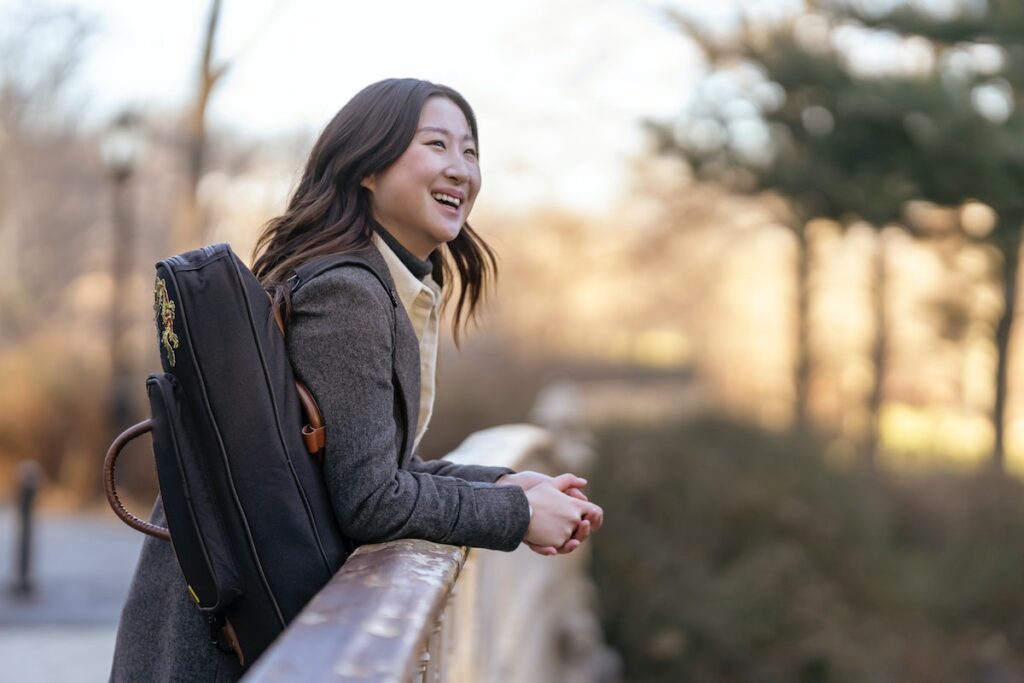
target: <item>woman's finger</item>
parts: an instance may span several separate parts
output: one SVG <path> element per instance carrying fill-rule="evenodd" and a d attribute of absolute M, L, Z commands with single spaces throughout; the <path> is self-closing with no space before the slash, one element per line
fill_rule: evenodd
<path fill-rule="evenodd" d="M 577 488 L 586 485 L 586 480 L 571 473 L 564 473 L 551 479 L 551 484 L 561 491 L 566 492 L 571 488 Z"/>
<path fill-rule="evenodd" d="M 540 555 L 549 556 L 557 554 L 558 550 L 552 546 L 541 546 L 534 544 L 530 542 L 525 542 L 530 548 L 532 550 Z"/>
<path fill-rule="evenodd" d="M 578 548 L 581 542 L 575 539 L 569 539 L 562 547 L 558 549 L 558 554 L 567 554 L 573 551 Z"/>
<path fill-rule="evenodd" d="M 570 496 L 578 499 L 584 501 L 589 501 L 588 497 L 578 488 L 572 487 L 565 491 L 566 494 Z"/>
<path fill-rule="evenodd" d="M 589 537 L 591 527 L 590 520 L 584 519 L 579 524 L 572 538 L 578 539 L 581 543 Z"/>
<path fill-rule="evenodd" d="M 589 505 L 583 506 L 581 510 L 581 520 L 584 519 L 590 522 L 591 531 L 599 529 L 603 522 L 603 510 L 598 506 L 590 503 Z"/>

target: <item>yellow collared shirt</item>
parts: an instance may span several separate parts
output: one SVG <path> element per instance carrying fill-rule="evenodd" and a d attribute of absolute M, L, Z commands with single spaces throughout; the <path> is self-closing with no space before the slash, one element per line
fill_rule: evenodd
<path fill-rule="evenodd" d="M 395 285 L 398 295 L 411 322 L 419 343 L 420 361 L 420 389 L 419 412 L 412 451 L 416 455 L 421 438 L 427 429 L 432 412 L 435 393 L 435 383 L 439 337 L 439 312 L 441 297 L 440 287 L 428 273 L 421 282 L 414 276 L 394 252 L 375 232 L 372 236 L 373 242 L 383 256 Z"/>

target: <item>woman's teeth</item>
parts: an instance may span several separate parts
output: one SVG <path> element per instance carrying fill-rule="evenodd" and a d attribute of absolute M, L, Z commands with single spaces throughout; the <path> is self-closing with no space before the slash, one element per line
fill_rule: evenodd
<path fill-rule="evenodd" d="M 461 202 L 458 198 L 442 193 L 432 193 L 432 197 L 441 202 L 457 208 L 460 206 Z"/>

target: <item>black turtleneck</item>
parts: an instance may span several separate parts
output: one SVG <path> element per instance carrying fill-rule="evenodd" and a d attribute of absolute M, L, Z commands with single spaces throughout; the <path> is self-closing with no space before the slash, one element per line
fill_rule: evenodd
<path fill-rule="evenodd" d="M 432 262 L 428 260 L 421 260 L 404 247 L 399 241 L 378 222 L 374 221 L 376 231 L 401 261 L 416 278 L 421 281 L 424 277 L 432 272 Z"/>

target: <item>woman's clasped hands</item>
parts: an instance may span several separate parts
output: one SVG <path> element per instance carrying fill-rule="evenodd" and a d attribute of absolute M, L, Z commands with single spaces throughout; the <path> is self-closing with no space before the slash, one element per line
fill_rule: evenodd
<path fill-rule="evenodd" d="M 590 501 L 581 489 L 587 484 L 587 480 L 570 473 L 565 473 L 555 477 L 531 471 L 502 475 L 495 483 L 503 485 L 517 485 L 523 489 L 533 512 L 524 542 L 535 552 L 542 555 L 566 554 L 578 548 L 592 531 L 599 529 L 603 522 L 603 509 Z"/>

